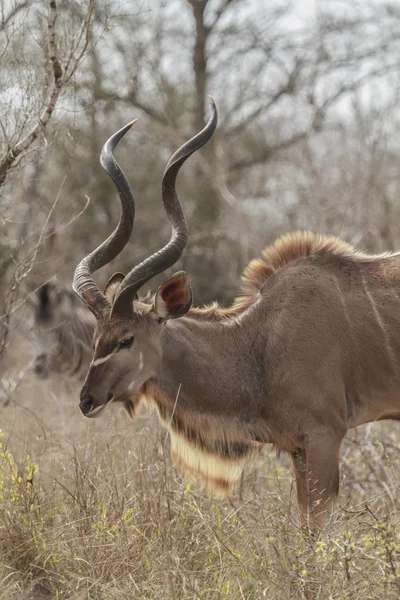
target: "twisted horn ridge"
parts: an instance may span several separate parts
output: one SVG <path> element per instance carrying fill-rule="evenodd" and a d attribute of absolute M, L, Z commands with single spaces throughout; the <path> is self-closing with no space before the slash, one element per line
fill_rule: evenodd
<path fill-rule="evenodd" d="M 212 115 L 205 128 L 176 151 L 170 159 L 165 170 L 162 181 L 162 196 L 164 207 L 171 224 L 172 231 L 170 241 L 161 249 L 146 259 L 130 271 L 121 284 L 113 304 L 112 314 L 132 311 L 132 302 L 137 292 L 142 285 L 177 262 L 183 253 L 188 237 L 188 229 L 186 219 L 176 192 L 176 178 L 181 167 L 188 158 L 210 140 L 216 128 L 218 120 L 218 114 L 214 100 L 210 97 L 212 105 Z"/>
<path fill-rule="evenodd" d="M 73 281 L 73 289 L 87 305 L 96 317 L 100 317 L 105 311 L 109 312 L 112 307 L 93 279 L 92 273 L 107 264 L 119 254 L 129 241 L 133 227 L 135 212 L 135 206 L 133 194 L 126 178 L 115 158 L 113 152 L 118 143 L 127 132 L 135 123 L 136 123 L 135 119 L 110 137 L 103 147 L 100 158 L 101 164 L 116 185 L 121 203 L 121 214 L 119 222 L 113 233 L 99 246 L 92 252 L 81 260 L 76 268 Z"/>

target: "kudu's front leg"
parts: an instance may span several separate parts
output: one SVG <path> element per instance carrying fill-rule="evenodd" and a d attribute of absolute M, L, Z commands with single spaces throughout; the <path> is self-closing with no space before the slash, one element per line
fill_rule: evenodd
<path fill-rule="evenodd" d="M 314 432 L 309 438 L 304 448 L 299 449 L 292 453 L 292 463 L 296 480 L 297 493 L 301 524 L 308 529 L 322 528 L 329 520 L 332 514 L 338 494 L 339 480 L 339 457 L 340 447 L 343 436 L 329 431 Z"/>

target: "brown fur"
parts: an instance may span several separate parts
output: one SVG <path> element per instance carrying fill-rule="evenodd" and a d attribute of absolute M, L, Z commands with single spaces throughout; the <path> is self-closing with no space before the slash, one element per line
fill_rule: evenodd
<path fill-rule="evenodd" d="M 167 395 L 154 380 L 149 380 L 141 387 L 140 394 L 136 396 L 137 402 L 155 406 L 163 423 L 177 433 L 181 434 L 190 443 L 212 454 L 234 458 L 241 458 L 254 451 L 260 449 L 260 445 L 255 442 L 248 442 L 249 437 L 254 439 L 256 429 L 264 442 L 271 439 L 268 432 L 256 423 L 243 423 L 237 419 L 233 419 L 228 423 L 223 419 L 199 413 L 186 409 L 177 402 L 174 409 L 175 400 Z"/>

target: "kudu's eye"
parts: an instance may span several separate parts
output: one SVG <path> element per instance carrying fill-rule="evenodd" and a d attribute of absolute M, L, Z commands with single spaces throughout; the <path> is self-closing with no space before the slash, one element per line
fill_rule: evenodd
<path fill-rule="evenodd" d="M 130 336 L 125 338 L 120 342 L 119 347 L 121 349 L 129 349 L 133 344 L 134 340 L 134 336 Z"/>

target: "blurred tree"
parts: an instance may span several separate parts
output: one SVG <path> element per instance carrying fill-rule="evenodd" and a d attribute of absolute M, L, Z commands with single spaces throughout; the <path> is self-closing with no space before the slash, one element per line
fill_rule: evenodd
<path fill-rule="evenodd" d="M 338 124 L 353 137 L 351 100 L 382 79 L 396 75 L 396 52 L 399 26 L 398 11 L 392 10 L 390 4 L 369 2 L 355 10 L 351 4 L 320 3 L 300 11 L 287 2 L 266 3 L 256 0 L 176 0 L 138 14 L 123 12 L 114 20 L 112 33 L 96 47 L 95 84 L 86 100 L 96 114 L 97 136 L 112 119 L 114 130 L 131 114 L 131 106 L 145 115 L 147 144 L 140 132 L 132 134 L 132 158 L 126 172 L 135 165 L 132 178 L 137 186 L 139 202 L 135 234 L 139 247 L 135 257 L 151 250 L 148 240 L 168 235 L 168 226 L 163 215 L 155 181 L 160 181 L 163 163 L 177 146 L 204 126 L 208 110 L 208 92 L 215 96 L 220 112 L 219 130 L 213 141 L 186 166 L 179 180 L 192 234 L 182 265 L 194 274 L 196 298 L 207 301 L 216 296 L 230 298 L 237 283 L 228 284 L 227 271 L 236 281 L 243 264 L 254 250 L 243 251 L 243 244 L 237 244 L 238 234 L 243 241 L 253 227 L 249 219 L 248 206 L 258 204 L 259 213 L 271 215 L 264 236 L 265 243 L 281 228 L 306 222 L 295 218 L 304 196 L 304 187 L 293 168 L 287 202 L 279 192 L 277 180 L 288 179 L 289 161 L 303 155 L 304 168 L 310 168 L 308 144 L 323 152 L 330 147 L 333 133 Z M 112 188 L 100 174 L 95 176 L 103 183 L 89 194 L 107 215 Z M 325 230 L 334 229 L 331 215 L 328 221 L 321 220 Z M 142 189 L 146 194 L 146 208 L 139 203 Z M 103 141 L 112 130 L 108 128 L 100 136 Z M 141 146 L 139 155 L 133 148 L 137 142 Z M 102 144 L 97 140 L 97 154 Z M 317 211 L 325 211 L 323 203 Z M 328 212 L 331 201 L 325 202 Z"/>
<path fill-rule="evenodd" d="M 8 13 L 2 12 L 2 21 L 0 25 L 0 33 L 5 37 L 5 43 L 0 54 L 0 63 L 2 98 L 3 106 L 7 105 L 7 111 L 2 111 L 0 125 L 4 138 L 1 145 L 2 156 L 0 158 L 0 187 L 4 184 L 8 172 L 29 149 L 44 131 L 59 101 L 62 90 L 71 82 L 89 49 L 89 32 L 95 0 L 89 0 L 84 10 L 79 11 L 71 10 L 71 17 L 80 12 L 80 23 L 76 23 L 75 33 L 67 39 L 58 40 L 56 24 L 58 14 L 56 0 L 50 0 L 47 4 L 47 17 L 40 14 L 33 2 L 10 3 Z M 37 47 L 42 54 L 42 68 L 37 68 L 36 62 L 38 57 Z"/>
<path fill-rule="evenodd" d="M 94 7 L 94 0 L 90 0 L 78 8 L 72 8 L 66 13 L 69 22 L 57 25 L 58 11 L 56 0 L 49 0 L 44 7 L 34 0 L 30 2 L 18 1 L 1 2 L 0 32 L 2 44 L 0 50 L 0 126 L 2 133 L 0 144 L 0 199 L 3 219 L 0 243 L 0 280 L 2 292 L 0 297 L 5 304 L 0 319 L 0 355 L 5 349 L 10 317 L 21 283 L 33 267 L 43 235 L 39 235 L 35 243 L 26 243 L 31 233 L 27 225 L 32 219 L 32 209 L 36 200 L 38 171 L 38 161 L 29 178 L 23 199 L 17 194 L 4 193 L 4 186 L 11 171 L 27 163 L 28 154 L 49 144 L 44 133 L 56 108 L 60 103 L 62 91 L 71 85 L 82 61 L 89 51 L 89 33 Z M 8 227 L 17 215 L 19 216 L 21 227 Z M 4 277 L 11 266 L 11 273 L 5 288 Z"/>
<path fill-rule="evenodd" d="M 70 52 L 86 48 L 74 76 L 69 78 L 51 121 L 32 144 L 52 159 L 40 162 L 34 212 L 26 212 L 32 167 L 8 172 L 0 200 L 3 213 L 3 256 L 12 254 L 11 263 L 18 263 L 22 236 L 33 248 L 58 194 L 59 198 L 52 217 L 58 236 L 47 261 L 36 265 L 44 278 L 56 273 L 70 281 L 77 260 L 106 237 L 118 219 L 119 207 L 114 187 L 97 163 L 101 147 L 109 135 L 127 121 L 139 115 L 140 121 L 118 149 L 118 156 L 138 199 L 133 240 L 118 260 L 118 269 L 127 270 L 169 238 L 169 226 L 162 208 L 159 189 L 163 169 L 172 151 L 204 125 L 208 115 L 208 93 L 214 96 L 220 112 L 220 126 L 211 144 L 188 161 L 179 178 L 179 188 L 191 231 L 188 247 L 180 265 L 188 271 L 193 282 L 196 303 L 217 298 L 228 302 L 237 291 L 239 274 L 244 264 L 277 234 L 290 228 L 302 227 L 338 234 L 366 248 L 379 250 L 400 244 L 396 219 L 400 218 L 397 192 L 398 150 L 394 141 L 399 122 L 397 113 L 400 12 L 392 2 L 369 0 L 361 4 L 328 2 L 297 6 L 286 1 L 239 0 L 181 0 L 117 3 L 111 3 L 83 0 L 63 3 L 56 26 L 56 53 L 64 78 Z M 21 2 L 3 10 L 2 25 L 10 40 L 2 52 L 2 119 L 6 134 L 1 156 L 13 158 L 8 149 L 18 147 L 37 123 L 55 84 L 54 65 L 47 62 L 50 51 L 39 7 Z M 29 213 L 29 226 L 22 233 L 12 221 L 24 220 Z M 115 266 L 110 265 L 97 275 L 102 283 Z M 91 199 L 83 218 L 74 219 L 85 206 L 85 195 Z M 90 28 L 81 25 L 91 9 Z M 24 149 L 12 166 L 29 156 Z M 36 36 L 26 35 L 25 22 Z M 18 99 L 10 110 L 11 97 Z M 29 75 L 32 64 L 36 75 Z M 79 48 L 72 43 L 80 38 Z"/>

